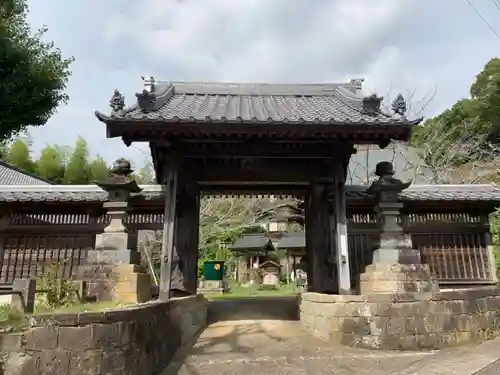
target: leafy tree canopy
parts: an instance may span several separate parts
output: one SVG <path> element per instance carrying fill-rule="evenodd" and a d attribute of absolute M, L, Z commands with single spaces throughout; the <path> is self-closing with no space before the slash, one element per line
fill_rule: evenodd
<path fill-rule="evenodd" d="M 65 58 L 52 42 L 44 42 L 42 39 L 47 29 L 43 28 L 34 33 L 29 26 L 27 20 L 28 9 L 27 0 L 0 0 L 0 141 L 8 139 L 22 131 L 28 126 L 39 126 L 44 125 L 56 109 L 59 104 L 67 101 L 68 97 L 65 91 L 68 78 L 70 74 L 69 67 L 74 58 Z"/>
<path fill-rule="evenodd" d="M 453 106 L 437 116 L 428 120 L 421 126 L 415 130 L 412 141 L 415 146 L 419 147 L 425 144 L 429 145 L 435 142 L 439 142 L 439 139 L 435 139 L 436 132 L 446 133 L 447 137 L 451 136 L 451 140 L 457 141 L 463 138 L 464 131 L 471 132 L 478 136 L 483 136 L 483 144 L 478 146 L 478 150 L 484 155 L 484 148 L 491 148 L 491 145 L 500 146 L 500 58 L 493 58 L 486 64 L 484 68 L 476 77 L 470 88 L 470 98 L 463 99 L 456 102 Z"/>

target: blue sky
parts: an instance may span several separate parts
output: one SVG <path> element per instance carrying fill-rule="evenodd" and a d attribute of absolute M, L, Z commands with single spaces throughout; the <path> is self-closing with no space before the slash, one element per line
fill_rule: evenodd
<path fill-rule="evenodd" d="M 473 11 L 465 0 L 187 0 L 91 0 L 79 1 L 57 0 L 31 0 L 29 20 L 33 28 L 48 25 L 47 38 L 54 41 L 64 54 L 74 56 L 73 73 L 68 86 L 69 104 L 61 107 L 46 126 L 29 130 L 35 154 L 48 143 L 73 145 L 79 134 L 88 140 L 92 154 L 101 154 L 110 162 L 121 156 L 129 157 L 139 166 L 149 155 L 147 144 L 136 144 L 128 148 L 118 139 L 106 139 L 104 126 L 92 115 L 95 110 L 108 111 L 109 98 L 116 87 L 125 95 L 129 105 L 133 103 L 135 92 L 142 91 L 141 75 L 151 75 L 160 80 L 184 80 L 256 82 L 344 82 L 352 78 L 365 78 L 366 91 L 392 98 L 400 91 L 410 99 L 412 110 L 430 116 L 450 106 L 457 100 L 468 95 L 469 86 L 475 76 L 489 59 L 498 55 L 500 40 Z M 492 0 L 471 0 L 495 28 L 500 32 L 500 11 Z"/>

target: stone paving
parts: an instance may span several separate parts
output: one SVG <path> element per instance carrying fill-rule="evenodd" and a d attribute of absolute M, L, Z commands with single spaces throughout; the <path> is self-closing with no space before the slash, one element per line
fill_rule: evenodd
<path fill-rule="evenodd" d="M 209 309 L 210 325 L 199 337 L 192 347 L 185 349 L 161 375 L 217 375 L 242 374 L 249 375 L 282 374 L 296 375 L 309 374 L 327 374 L 386 375 L 406 368 L 434 354 L 426 352 L 416 353 L 373 351 L 349 348 L 344 346 L 330 344 L 314 337 L 304 330 L 297 319 L 297 311 L 294 299 L 268 299 L 262 299 L 214 302 Z"/>

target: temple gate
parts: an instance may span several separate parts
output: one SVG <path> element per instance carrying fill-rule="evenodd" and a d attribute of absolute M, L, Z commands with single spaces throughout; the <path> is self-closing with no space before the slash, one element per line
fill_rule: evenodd
<path fill-rule="evenodd" d="M 125 98 L 116 90 L 110 102 L 112 113 L 108 116 L 96 111 L 97 118 L 106 124 L 108 137 L 121 137 L 126 145 L 142 141 L 149 142 L 158 181 L 165 186 L 165 206 L 163 262 L 160 291 L 163 296 L 192 294 L 196 292 L 196 268 L 199 198 L 200 191 L 288 194 L 303 194 L 306 198 L 306 247 L 310 290 L 322 293 L 347 293 L 351 290 L 347 244 L 346 209 L 344 188 L 347 166 L 357 144 L 377 144 L 383 149 L 393 140 L 407 141 L 410 137 L 412 129 L 421 119 L 410 120 L 405 117 L 405 104 L 401 96 L 393 106 L 393 114 L 384 113 L 380 106 L 382 98 L 376 96 L 360 97 L 362 80 L 354 80 L 344 84 L 320 84 L 314 85 L 191 83 L 182 82 L 160 83 L 148 78 L 143 92 L 137 95 L 137 104 L 125 109 Z"/>

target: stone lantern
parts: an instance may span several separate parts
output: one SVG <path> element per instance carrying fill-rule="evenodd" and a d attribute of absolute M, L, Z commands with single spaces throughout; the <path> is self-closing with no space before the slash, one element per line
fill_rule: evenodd
<path fill-rule="evenodd" d="M 411 239 L 407 237 L 399 223 L 400 211 L 404 206 L 399 198 L 400 193 L 411 185 L 411 181 L 405 183 L 394 177 L 393 164 L 385 161 L 377 164 L 376 169 L 377 180 L 372 183 L 367 192 L 375 198 L 376 202 L 375 210 L 378 216 L 380 235 L 379 247 L 374 251 L 372 264 L 366 267 L 365 271 L 360 277 L 360 294 L 386 293 L 431 292 L 438 289 L 437 283 L 428 266 L 421 264 L 419 251 L 412 247 Z"/>
<path fill-rule="evenodd" d="M 137 250 L 136 234 L 130 234 L 124 224 L 129 207 L 129 199 L 133 193 L 139 193 L 143 190 L 129 177 L 133 171 L 129 162 L 125 159 L 118 159 L 114 164 L 107 181 L 96 183 L 100 188 L 107 192 L 108 196 L 103 205 L 110 219 L 109 223 L 101 234 L 97 234 L 95 249 L 87 251 L 87 256 L 79 270 L 82 280 L 86 280 L 88 287 L 88 294 L 99 300 L 113 300 L 121 302 L 145 302 L 151 298 L 151 285 L 149 277 L 140 265 L 140 254 Z"/>
<path fill-rule="evenodd" d="M 380 239 L 379 248 L 374 251 L 373 258 L 373 263 L 404 264 L 413 264 L 420 263 L 420 258 L 417 251 L 412 248 L 411 239 L 405 236 L 402 228 L 399 223 L 400 211 L 403 207 L 403 205 L 399 198 L 399 194 L 411 185 L 411 181 L 404 183 L 400 180 L 394 177 L 393 165 L 389 162 L 381 162 L 377 164 L 375 173 L 379 178 L 371 184 L 367 192 L 376 198 L 376 202 L 375 212 L 377 213 L 380 232 Z"/>
<path fill-rule="evenodd" d="M 110 172 L 108 179 L 103 182 L 97 182 L 97 185 L 102 189 L 108 193 L 107 200 L 102 207 L 106 209 L 110 220 L 103 233 L 97 236 L 96 241 L 96 249 L 101 249 L 116 250 L 120 253 L 115 253 L 115 261 L 119 263 L 138 263 L 136 247 L 136 238 L 132 239 L 130 234 L 124 224 L 129 207 L 129 200 L 132 193 L 139 193 L 143 190 L 137 185 L 136 181 L 129 178 L 133 171 L 128 160 L 122 158 L 116 160 Z"/>

